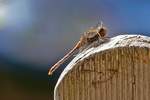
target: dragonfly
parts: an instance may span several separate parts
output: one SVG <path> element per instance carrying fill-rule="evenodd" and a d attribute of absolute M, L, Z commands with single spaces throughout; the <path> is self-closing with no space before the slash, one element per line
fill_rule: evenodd
<path fill-rule="evenodd" d="M 48 74 L 48 75 L 52 75 L 54 71 L 58 69 L 61 65 L 62 64 L 69 58 L 78 50 L 78 51 L 82 51 L 88 46 L 93 43 L 93 42 L 98 41 L 101 39 L 105 40 L 107 37 L 106 38 L 107 32 L 107 28 L 103 26 L 102 20 L 101 23 L 96 25 L 97 26 L 92 27 L 82 34 L 79 40 L 71 50 L 61 59 L 57 62 L 49 69 Z"/>

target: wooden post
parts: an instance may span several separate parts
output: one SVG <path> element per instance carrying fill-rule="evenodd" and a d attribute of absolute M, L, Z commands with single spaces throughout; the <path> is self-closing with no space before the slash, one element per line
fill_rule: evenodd
<path fill-rule="evenodd" d="M 65 69 L 62 73 L 55 87 L 54 94 L 54 100 L 150 100 L 150 37 L 143 36 L 137 35 L 122 35 L 112 38 L 109 42 L 99 45 L 101 46 L 91 48 L 80 53 L 75 57 Z"/>

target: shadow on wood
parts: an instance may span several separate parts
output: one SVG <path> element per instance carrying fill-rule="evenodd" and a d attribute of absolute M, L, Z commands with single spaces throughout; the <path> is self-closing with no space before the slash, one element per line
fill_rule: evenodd
<path fill-rule="evenodd" d="M 150 100 L 150 37 L 135 35 L 121 35 L 110 39 L 109 43 L 105 43 L 97 47 L 94 47 L 84 51 L 78 54 L 70 63 L 65 69 L 62 73 L 56 85 L 54 92 L 54 100 Z"/>

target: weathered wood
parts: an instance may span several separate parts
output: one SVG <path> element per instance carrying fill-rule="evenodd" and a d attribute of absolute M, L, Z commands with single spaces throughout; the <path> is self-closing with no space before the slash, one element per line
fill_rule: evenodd
<path fill-rule="evenodd" d="M 78 54 L 70 63 L 65 69 L 62 73 L 56 85 L 54 92 L 54 100 L 150 100 L 150 37 L 143 36 L 137 35 L 121 35 L 110 39 L 109 43 L 105 43 L 97 47 L 94 47 L 84 51 Z"/>

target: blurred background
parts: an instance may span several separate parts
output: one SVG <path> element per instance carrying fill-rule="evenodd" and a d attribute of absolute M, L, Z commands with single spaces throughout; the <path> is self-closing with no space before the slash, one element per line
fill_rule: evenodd
<path fill-rule="evenodd" d="M 150 5 L 150 0 L 0 0 L 0 100 L 53 100 L 53 89 L 62 70 L 68 64 L 69 60 L 64 64 L 49 78 L 47 74 L 49 68 L 62 57 L 66 53 L 70 50 L 79 39 L 81 34 L 85 31 L 90 27 L 96 25 L 101 19 L 108 30 L 108 35 L 112 37 L 117 35 L 124 34 L 139 34 L 143 35 L 150 36 L 150 11 L 149 13 Z"/>

